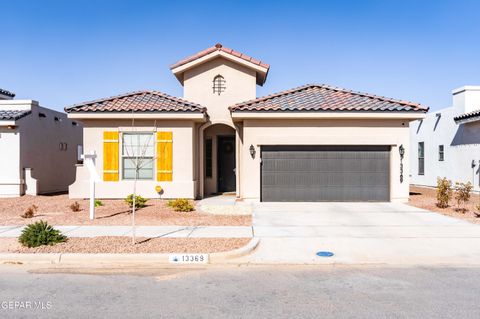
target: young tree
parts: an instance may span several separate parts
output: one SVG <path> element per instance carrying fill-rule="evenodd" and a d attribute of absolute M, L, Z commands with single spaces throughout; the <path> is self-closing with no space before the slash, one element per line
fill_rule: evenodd
<path fill-rule="evenodd" d="M 136 245 L 136 232 L 135 215 L 137 207 L 139 206 L 137 202 L 138 201 L 137 194 L 137 182 L 139 178 L 139 173 L 141 169 L 154 162 L 156 158 L 154 155 L 153 148 L 155 143 L 153 137 L 156 130 L 156 121 L 154 121 L 153 129 L 151 134 L 146 135 L 149 137 L 145 140 L 141 141 L 137 144 L 131 143 L 131 145 L 126 145 L 122 143 L 122 146 L 133 168 L 134 172 L 133 184 L 132 197 L 132 243 Z M 134 113 L 132 110 L 132 117 L 131 132 L 139 132 L 135 130 L 135 120 Z M 147 158 L 146 154 L 150 149 L 151 148 L 152 153 Z"/>
<path fill-rule="evenodd" d="M 456 195 L 455 193 L 455 198 L 457 202 L 457 208 L 464 213 L 465 213 L 466 209 L 464 208 L 464 204 L 469 201 L 471 192 L 473 188 L 473 185 L 469 182 L 465 183 L 461 183 L 457 182 L 455 187 Z M 462 205 L 462 208 L 460 208 L 460 205 Z"/>
<path fill-rule="evenodd" d="M 437 180 L 437 206 L 441 208 L 445 208 L 448 207 L 450 199 L 452 198 L 452 182 L 445 177 L 443 178 L 438 177 Z"/>

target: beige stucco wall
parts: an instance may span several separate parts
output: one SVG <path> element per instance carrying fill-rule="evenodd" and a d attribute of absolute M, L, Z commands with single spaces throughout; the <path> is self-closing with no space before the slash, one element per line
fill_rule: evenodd
<path fill-rule="evenodd" d="M 409 134 L 408 121 L 400 120 L 375 119 L 353 120 L 294 120 L 252 119 L 243 121 L 243 148 L 241 157 L 240 178 L 240 194 L 242 198 L 260 199 L 260 149 L 262 145 L 392 145 L 390 167 L 390 197 L 392 201 L 407 202 L 409 194 L 409 181 L 408 177 L 409 167 L 409 152 L 406 152 L 403 162 L 404 168 L 404 180 L 401 184 L 399 179 L 400 171 L 400 159 L 398 148 L 401 144 L 409 151 Z M 248 150 L 251 144 L 256 148 L 256 155 L 253 160 Z"/>
<path fill-rule="evenodd" d="M 171 131 L 173 135 L 173 180 L 168 182 L 152 180 L 142 180 L 137 183 L 137 194 L 147 198 L 175 198 L 179 197 L 194 198 L 197 184 L 194 167 L 194 155 L 196 151 L 194 146 L 196 125 L 193 121 L 181 120 L 156 120 L 136 120 L 133 128 L 130 120 L 84 120 L 84 152 L 89 155 L 93 150 L 96 154 L 95 167 L 98 175 L 103 179 L 103 131 L 137 132 Z M 101 181 L 96 184 L 96 198 L 124 198 L 133 192 L 133 180 L 122 180 L 122 169 L 120 160 L 119 182 L 107 182 Z M 70 198 L 87 198 L 89 194 L 89 174 L 86 167 L 78 166 L 76 182 L 70 186 Z M 160 195 L 154 190 L 158 184 L 165 191 Z M 120 153 L 121 155 L 121 143 L 119 143 Z"/>
<path fill-rule="evenodd" d="M 0 109 L 23 110 L 31 110 L 31 114 L 14 121 L 15 129 L 11 130 L 3 126 L 0 130 L 0 196 L 20 196 L 26 192 L 31 195 L 66 191 L 68 187 L 75 179 L 75 165 L 77 161 L 77 145 L 82 145 L 82 125 L 72 125 L 72 121 L 68 119 L 66 114 L 39 106 L 38 102 L 30 100 L 6 100 L 0 102 Z M 31 176 L 24 176 L 27 168 L 31 169 Z M 60 142 L 67 146 L 65 150 L 60 150 Z M 39 113 L 43 113 L 46 117 L 39 117 Z M 28 185 L 28 180 L 36 185 Z M 60 120 L 55 122 L 55 116 Z"/>
<path fill-rule="evenodd" d="M 75 165 L 77 162 L 77 146 L 83 144 L 82 137 L 82 128 L 81 123 L 75 122 L 79 125 L 72 125 L 72 120 L 68 119 L 66 114 L 45 108 L 41 107 L 32 107 L 32 114 L 19 120 L 20 134 L 20 164 L 22 168 L 32 168 L 31 174 L 33 178 L 37 180 L 37 192 L 41 194 L 67 191 L 70 184 L 74 182 L 75 178 Z M 43 113 L 47 117 L 39 117 L 38 113 Z M 63 151 L 60 148 L 60 142 L 64 145 Z M 55 121 L 54 117 L 58 117 L 59 121 Z"/>
<path fill-rule="evenodd" d="M 197 103 L 207 108 L 210 120 L 213 123 L 224 121 L 232 122 L 228 107 L 237 103 L 256 98 L 256 72 L 253 70 L 220 57 L 185 71 L 184 77 L 184 99 Z M 213 78 L 218 75 L 222 75 L 226 82 L 226 90 L 219 95 L 213 93 Z"/>

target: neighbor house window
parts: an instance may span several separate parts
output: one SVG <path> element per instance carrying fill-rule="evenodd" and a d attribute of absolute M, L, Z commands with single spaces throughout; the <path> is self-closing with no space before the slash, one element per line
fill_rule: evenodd
<path fill-rule="evenodd" d="M 439 161 L 444 161 L 444 145 L 439 145 L 438 149 Z"/>
<path fill-rule="evenodd" d="M 419 142 L 418 145 L 418 175 L 424 175 L 424 142 Z"/>
<path fill-rule="evenodd" d="M 212 139 L 210 138 L 205 140 L 205 173 L 206 177 L 212 177 Z"/>
<path fill-rule="evenodd" d="M 226 82 L 222 75 L 217 75 L 213 80 L 213 93 L 216 94 L 220 95 L 221 93 L 225 91 L 226 87 Z"/>
<path fill-rule="evenodd" d="M 145 180 L 153 179 L 154 173 L 154 137 L 152 133 L 122 133 L 122 173 L 123 179 L 135 179 L 137 169 L 138 171 L 138 179 Z"/>

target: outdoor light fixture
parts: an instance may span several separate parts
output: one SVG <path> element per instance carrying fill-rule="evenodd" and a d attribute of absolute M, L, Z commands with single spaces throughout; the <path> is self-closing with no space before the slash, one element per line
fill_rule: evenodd
<path fill-rule="evenodd" d="M 474 168 L 476 167 L 476 163 L 475 160 L 472 160 L 471 167 Z"/>
<path fill-rule="evenodd" d="M 251 157 L 252 157 L 252 160 L 255 156 L 255 152 L 256 154 L 255 147 L 252 145 L 250 145 L 249 149 Z"/>
<path fill-rule="evenodd" d="M 405 152 L 405 150 L 403 146 L 403 144 L 401 144 L 399 148 L 400 160 L 400 183 L 403 183 L 403 160 Z"/>

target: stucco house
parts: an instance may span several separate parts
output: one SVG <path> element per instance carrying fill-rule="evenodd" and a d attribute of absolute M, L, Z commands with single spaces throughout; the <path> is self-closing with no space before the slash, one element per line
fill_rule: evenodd
<path fill-rule="evenodd" d="M 453 106 L 428 113 L 425 118 L 412 123 L 411 128 L 411 143 L 412 147 L 411 166 L 411 184 L 423 186 L 436 186 L 438 177 L 446 177 L 454 182 L 472 182 L 475 191 L 480 191 L 480 86 L 464 86 L 452 91 L 453 99 Z"/>
<path fill-rule="evenodd" d="M 68 119 L 65 113 L 59 112 L 40 106 L 38 102 L 33 100 L 14 100 L 15 94 L 5 90 L 0 89 L 0 197 L 16 197 L 26 194 L 33 195 L 49 193 L 64 192 L 68 190 L 68 186 L 75 180 L 75 166 L 77 162 L 78 150 L 82 145 L 82 128 L 81 123 Z"/>
<path fill-rule="evenodd" d="M 407 201 L 409 194 L 409 122 L 423 118 L 427 109 L 418 104 L 322 85 L 312 84 L 257 98 L 256 87 L 266 82 L 270 66 L 259 60 L 218 44 L 172 65 L 170 69 L 183 87 L 183 98 L 173 97 L 157 91 L 134 92 L 79 104 L 66 108 L 69 118 L 83 121 L 85 153 L 95 153 L 95 171 L 102 181 L 96 182 L 96 196 L 102 198 L 122 198 L 131 192 L 135 171 L 130 158 L 138 156 L 145 159 L 145 164 L 139 171 L 138 193 L 148 198 L 201 198 L 217 193 L 232 192 L 239 198 L 266 201 Z M 88 198 L 89 171 L 84 167 L 78 165 L 76 181 L 70 188 L 70 196 L 74 198 Z M 156 185 L 162 188 L 161 194 L 157 193 Z M 140 145 L 147 146 L 141 155 Z"/>

